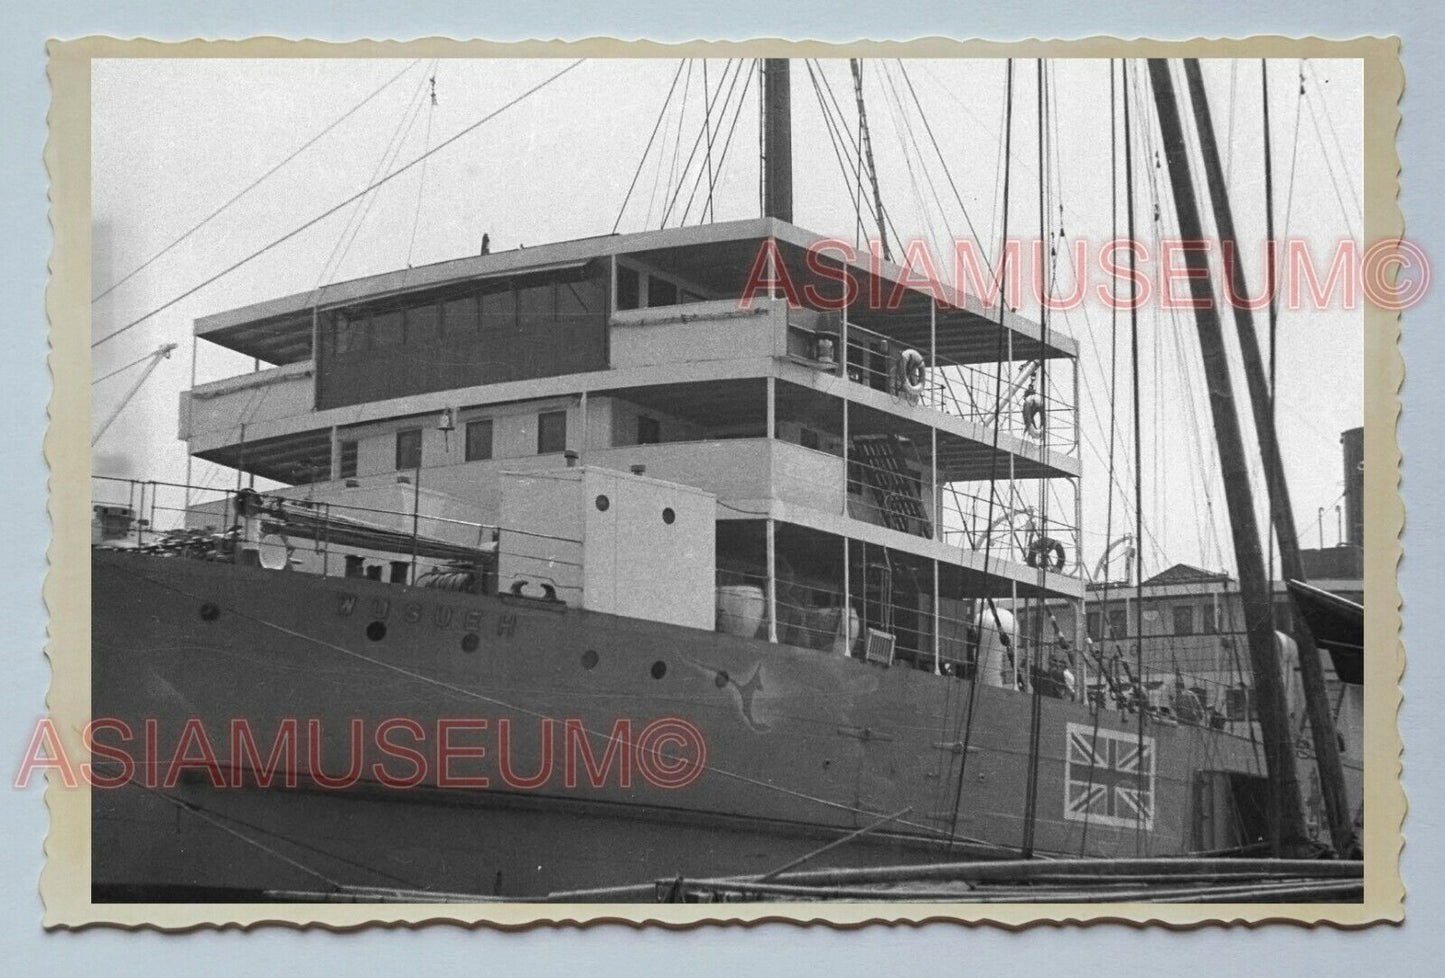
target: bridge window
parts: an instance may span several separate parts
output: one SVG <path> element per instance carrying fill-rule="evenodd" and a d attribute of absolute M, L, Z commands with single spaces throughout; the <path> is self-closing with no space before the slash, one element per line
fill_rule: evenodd
<path fill-rule="evenodd" d="M 1194 610 L 1192 605 L 1177 605 L 1173 608 L 1174 634 L 1178 636 L 1186 636 L 1194 634 Z"/>
<path fill-rule="evenodd" d="M 566 445 L 566 432 L 567 416 L 565 411 L 539 413 L 538 419 L 537 454 L 551 454 L 564 452 Z"/>
<path fill-rule="evenodd" d="M 617 268 L 616 305 L 618 310 L 628 310 L 640 308 L 640 284 L 639 273 L 634 269 L 619 264 Z"/>
<path fill-rule="evenodd" d="M 421 466 L 422 456 L 421 428 L 409 428 L 396 432 L 396 444 L 395 461 L 397 470 L 417 469 Z"/>
<path fill-rule="evenodd" d="M 654 275 L 649 275 L 648 282 L 648 308 L 673 305 L 678 303 L 678 293 L 677 286 L 672 282 Z"/>
<path fill-rule="evenodd" d="M 657 444 L 661 441 L 660 432 L 660 424 L 657 419 L 646 416 L 639 416 L 637 420 L 637 445 Z"/>
<path fill-rule="evenodd" d="M 353 478 L 357 475 L 358 451 L 358 443 L 354 440 L 344 440 L 339 443 L 339 464 L 338 477 L 342 479 Z"/>
<path fill-rule="evenodd" d="M 465 461 L 490 460 L 493 456 L 493 421 L 489 419 L 470 421 L 466 427 Z"/>

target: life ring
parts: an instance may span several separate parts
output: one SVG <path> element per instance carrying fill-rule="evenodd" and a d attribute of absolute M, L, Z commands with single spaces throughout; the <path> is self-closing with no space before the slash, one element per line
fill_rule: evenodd
<path fill-rule="evenodd" d="M 924 389 L 925 371 L 925 362 L 921 353 L 914 349 L 908 348 L 901 353 L 898 361 L 899 371 L 898 384 L 900 391 L 913 398 L 921 397 Z"/>
<path fill-rule="evenodd" d="M 1024 562 L 1031 567 L 1062 571 L 1066 563 L 1066 553 L 1063 544 L 1058 540 L 1045 536 L 1038 536 L 1030 544 Z"/>

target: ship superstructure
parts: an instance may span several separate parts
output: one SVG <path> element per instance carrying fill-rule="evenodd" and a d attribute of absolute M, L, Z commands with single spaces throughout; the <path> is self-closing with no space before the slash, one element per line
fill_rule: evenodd
<path fill-rule="evenodd" d="M 716 496 L 716 585 L 745 606 L 762 596 L 761 627 L 769 640 L 832 647 L 840 608 L 852 608 L 857 636 L 874 633 L 904 661 L 935 671 L 964 661 L 965 628 L 982 598 L 1079 597 L 1077 527 L 1078 442 L 1075 425 L 1073 340 L 1008 313 L 1002 326 L 972 298 L 941 305 L 933 293 L 908 286 L 905 272 L 863 255 L 848 263 L 822 238 L 772 218 L 577 241 L 481 256 L 365 279 L 198 320 L 196 336 L 253 357 L 266 369 L 196 387 L 181 396 L 182 435 L 195 457 L 289 485 L 275 495 L 326 505 L 332 513 L 391 511 L 405 533 L 414 509 L 422 536 L 456 537 L 455 520 L 496 528 L 506 539 L 504 474 L 551 473 L 572 465 L 637 473 Z M 1025 422 L 1023 373 L 1049 376 L 1040 420 Z M 329 574 L 346 574 L 345 554 L 311 548 L 306 567 Z M 425 562 L 369 562 L 392 581 L 411 581 Z M 1064 488 L 1066 505 L 1039 512 L 1039 480 Z M 563 601 L 591 608 L 578 579 L 558 580 Z M 657 567 L 617 567 L 641 592 Z M 857 284 L 853 304 L 841 306 L 844 273 Z M 691 599 L 713 608 L 711 584 Z M 1041 538 L 1058 544 L 1039 560 Z M 501 565 L 504 589 L 518 575 Z"/>

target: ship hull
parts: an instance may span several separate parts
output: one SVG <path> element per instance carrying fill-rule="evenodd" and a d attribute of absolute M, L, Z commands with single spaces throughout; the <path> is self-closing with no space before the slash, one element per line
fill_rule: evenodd
<path fill-rule="evenodd" d="M 1249 740 L 1215 730 L 1159 724 L 1059 699 L 1039 698 L 910 669 L 505 596 L 488 597 L 181 559 L 96 551 L 93 562 L 93 717 L 116 719 L 95 738 L 111 747 L 97 763 L 118 785 L 93 792 L 93 882 L 97 899 L 243 899 L 353 887 L 522 897 L 671 878 L 765 872 L 888 816 L 896 816 L 810 864 L 876 864 L 1033 852 L 1097 856 L 1170 855 L 1215 848 L 1226 836 L 1208 830 L 1219 809 L 1203 786 L 1262 771 Z"/>

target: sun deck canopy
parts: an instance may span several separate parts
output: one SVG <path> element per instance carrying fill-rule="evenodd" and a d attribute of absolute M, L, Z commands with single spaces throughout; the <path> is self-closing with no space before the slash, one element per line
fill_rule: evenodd
<path fill-rule="evenodd" d="M 1078 346 L 1068 335 L 1005 311 L 1003 321 L 974 297 L 935 282 L 926 289 L 915 286 L 920 276 L 887 262 L 872 262 L 866 253 L 848 260 L 836 241 L 770 217 L 629 234 L 600 236 L 453 260 L 356 279 L 207 316 L 195 321 L 195 336 L 269 363 L 284 364 L 312 358 L 315 313 L 410 294 L 444 290 L 476 283 L 575 271 L 598 259 L 616 258 L 671 276 L 705 298 L 741 298 L 750 282 L 767 275 L 766 248 L 771 240 L 784 267 L 779 271 L 805 306 L 809 295 L 837 301 L 846 269 L 858 292 L 848 311 L 849 322 L 889 336 L 906 345 L 925 351 L 935 335 L 937 357 L 960 364 L 1075 356 Z"/>

